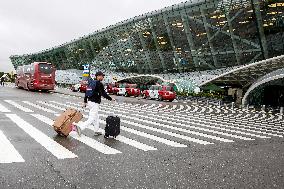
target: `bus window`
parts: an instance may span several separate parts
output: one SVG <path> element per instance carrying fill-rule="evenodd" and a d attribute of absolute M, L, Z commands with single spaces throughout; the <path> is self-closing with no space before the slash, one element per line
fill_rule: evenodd
<path fill-rule="evenodd" d="M 39 71 L 42 73 L 47 74 L 51 74 L 53 72 L 53 68 L 51 64 L 39 64 Z"/>

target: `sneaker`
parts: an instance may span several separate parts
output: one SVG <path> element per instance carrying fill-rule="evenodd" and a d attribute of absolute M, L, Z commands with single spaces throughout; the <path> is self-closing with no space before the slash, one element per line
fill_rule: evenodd
<path fill-rule="evenodd" d="M 75 127 L 76 131 L 77 132 L 80 137 L 81 135 L 81 130 L 79 126 L 75 123 L 73 123 L 74 127 Z"/>
<path fill-rule="evenodd" d="M 98 132 L 100 131 L 96 132 L 93 134 L 96 136 L 102 135 L 102 132 Z"/>

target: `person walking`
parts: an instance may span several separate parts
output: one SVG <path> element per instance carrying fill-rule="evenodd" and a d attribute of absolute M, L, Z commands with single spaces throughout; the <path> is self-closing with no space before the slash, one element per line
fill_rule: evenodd
<path fill-rule="evenodd" d="M 73 123 L 77 132 L 79 136 L 81 136 L 81 132 L 92 124 L 93 124 L 96 137 L 98 135 L 102 135 L 102 132 L 98 131 L 100 130 L 99 125 L 99 105 L 101 102 L 101 96 L 102 96 L 108 100 L 113 101 L 115 101 L 115 99 L 109 96 L 106 92 L 102 83 L 101 82 L 104 78 L 105 75 L 100 71 L 98 71 L 95 75 L 96 84 L 94 89 L 95 93 L 92 96 L 88 97 L 85 93 L 84 103 L 84 107 L 88 106 L 89 110 L 90 108 L 88 120 L 80 124 L 76 123 Z"/>
<path fill-rule="evenodd" d="M 4 86 L 4 83 L 5 79 L 2 75 L 1 80 L 1 86 Z"/>

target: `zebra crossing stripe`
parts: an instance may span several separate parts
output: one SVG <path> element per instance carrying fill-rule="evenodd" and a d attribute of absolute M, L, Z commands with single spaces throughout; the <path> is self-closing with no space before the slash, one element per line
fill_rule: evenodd
<path fill-rule="evenodd" d="M 203 126 L 212 128 L 225 131 L 238 133 L 240 134 L 252 136 L 260 138 L 270 138 L 270 137 L 258 135 L 251 133 L 247 133 L 240 131 L 236 130 L 232 130 L 224 128 L 218 127 L 220 125 L 216 126 L 211 126 L 201 123 L 196 123 L 196 122 L 193 124 L 197 124 Z M 220 132 L 218 131 L 213 131 L 216 133 L 224 135 L 245 140 L 254 140 L 254 139 L 246 137 L 238 136 L 240 135 L 235 135 L 227 133 Z M 189 119 L 190 121 L 194 120 L 192 121 L 202 122 L 200 121 L 187 118 L 187 120 Z M 250 130 L 248 130 L 252 132 L 254 131 Z M 212 123 L 215 125 L 217 124 Z M 229 126 L 224 126 L 226 127 L 227 127 Z M 204 129 L 206 128 L 201 128 Z M 73 104 L 75 104 L 74 102 Z M 160 115 L 159 117 L 161 117 Z M 223 126 L 225 125 L 221 125 Z"/>
<path fill-rule="evenodd" d="M 270 138 L 270 137 L 259 135 L 251 133 L 248 133 L 250 132 L 254 132 L 254 131 L 246 129 L 240 129 L 242 130 L 249 131 L 249 132 L 244 132 L 232 129 L 226 129 L 229 128 L 235 128 L 232 126 L 230 126 L 218 123 L 214 123 L 211 121 L 209 126 L 207 123 L 207 126 L 204 122 L 199 124 L 206 127 L 214 128 L 220 130 L 236 133 L 240 134 L 247 135 L 259 138 Z M 195 122 L 203 122 L 200 120 L 192 119 L 187 117 L 186 120 L 193 121 L 195 121 L 194 125 L 195 124 L 197 123 Z M 212 125 L 216 125 L 217 126 L 212 126 Z M 224 127 L 226 128 L 222 128 L 222 126 Z M 239 129 L 241 128 L 237 128 Z"/>
<path fill-rule="evenodd" d="M 177 142 L 176 142 L 163 138 L 150 134 L 133 129 L 127 127 L 121 126 L 121 130 L 123 130 L 140 136 L 154 140 L 158 142 L 163 143 L 170 146 L 175 147 L 186 147 L 188 146 Z M 75 103 L 69 102 L 67 102 L 67 103 L 79 106 L 80 105 Z M 100 114 L 101 117 L 107 117 L 107 115 Z M 87 117 L 85 114 L 84 117 Z"/>
<path fill-rule="evenodd" d="M 21 101 L 24 103 L 34 107 L 45 111 L 51 113 L 58 113 L 54 111 L 43 107 L 36 104 L 32 103 L 28 101 Z"/>
<path fill-rule="evenodd" d="M 256 129 L 258 131 L 255 131 L 260 133 L 264 131 L 265 134 L 278 137 L 283 137 L 283 129 L 280 127 L 272 125 L 270 126 L 265 125 L 265 123 L 260 123 L 256 124 L 259 126 L 255 126 L 255 124 L 251 124 L 248 120 L 236 119 L 236 124 L 238 124 L 239 125 L 235 127 L 241 127 L 239 126 L 246 128 Z M 272 133 L 266 133 L 268 132 L 274 132 Z M 232 123 L 229 124 L 233 125 Z M 270 124 L 268 123 L 266 123 L 266 124 Z M 278 134 L 273 134 L 276 133 Z M 276 135 L 279 134 L 281 135 Z M 246 125 L 243 125 L 244 124 Z"/>
<path fill-rule="evenodd" d="M 225 125 L 221 122 L 222 123 L 215 123 L 210 120 L 202 119 L 202 116 L 199 117 L 200 120 L 194 119 L 193 115 L 188 115 L 188 117 L 184 118 L 180 118 L 180 119 L 188 121 L 193 121 L 192 123 L 201 125 L 207 127 L 213 128 L 226 131 L 237 133 L 245 135 L 253 136 L 259 138 L 270 138 L 270 137 L 258 135 L 251 133 L 246 133 L 241 131 L 235 130 L 233 129 L 237 129 L 235 127 L 231 126 Z M 251 132 L 255 132 L 253 130 L 245 129 L 241 128 L 237 128 L 238 129 Z M 207 122 L 208 120 L 210 123 L 210 125 L 205 125 Z M 226 128 L 232 128 L 233 128 L 232 130 Z M 204 122 L 200 121 L 202 120 L 206 122 Z M 225 128 L 219 126 L 227 127 Z M 201 123 L 196 123 L 196 122 L 200 122 Z M 217 126 L 212 126 L 212 125 L 216 125 Z"/>
<path fill-rule="evenodd" d="M 170 105 L 165 105 L 164 107 L 159 110 L 164 110 L 168 108 L 169 106 Z"/>
<path fill-rule="evenodd" d="M 173 147 L 187 147 L 187 145 L 182 144 L 163 138 L 150 134 L 140 131 L 133 129 L 123 126 L 121 126 L 121 129 L 128 132 L 141 136 L 147 138 L 160 142 Z"/>
<path fill-rule="evenodd" d="M 117 140 L 121 142 L 125 143 L 141 150 L 146 151 L 156 150 L 158 149 L 147 145 L 131 139 L 127 138 L 123 136 L 120 135 L 116 137 L 115 140 Z"/>
<path fill-rule="evenodd" d="M 76 109 L 80 111 L 86 111 L 82 108 L 80 108 L 73 106 L 68 105 L 54 101 L 49 101 L 58 105 L 61 105 L 67 107 Z M 59 106 L 54 106 L 57 107 Z"/>
<path fill-rule="evenodd" d="M 254 139 L 246 137 L 238 136 L 240 135 L 235 135 L 227 133 L 225 133 L 217 131 L 210 129 L 211 130 L 204 128 L 203 128 L 181 124 L 182 127 L 183 126 L 190 128 L 206 131 L 213 133 L 219 134 L 222 135 L 231 137 L 240 139 L 245 140 L 254 140 Z M 167 117 L 159 115 L 155 115 L 155 117 L 160 117 L 164 119 L 168 119 L 172 120 L 177 121 L 175 117 L 175 119 L 173 118 L 169 118 L 173 116 L 169 116 L 169 114 Z M 193 123 L 195 124 L 208 127 L 212 128 L 216 128 L 216 127 L 202 124 L 200 123 Z M 180 119 L 178 121 L 184 122 Z M 175 124 L 180 125 L 179 123 L 177 123 Z M 150 119 L 155 119 L 153 118 L 152 118 Z M 145 121 L 144 119 L 143 121 Z M 198 121 L 197 119 L 196 121 Z"/>
<path fill-rule="evenodd" d="M 132 139 L 127 138 L 123 136 L 120 135 L 118 136 L 114 139 L 124 143 L 139 149 L 144 151 L 157 150 L 157 149 L 151 146 L 149 146 L 145 144 L 139 142 Z M 46 118 L 42 117 L 41 117 L 37 119 L 45 120 L 46 122 Z M 88 129 L 90 129 L 94 131 L 95 131 L 93 127 L 89 127 Z M 84 114 L 83 115 L 84 118 L 88 118 L 88 116 Z M 100 123 L 105 123 L 105 121 L 101 120 L 100 119 Z M 59 116 L 59 114 L 54 114 L 57 116 Z M 51 124 L 50 120 L 49 123 Z M 81 120 L 79 123 L 80 124 Z"/>
<path fill-rule="evenodd" d="M 151 146 L 147 145 L 143 143 L 141 143 L 132 139 L 125 137 L 121 135 L 120 135 L 115 138 L 114 139 L 129 145 L 139 149 L 145 151 L 157 150 L 158 149 Z M 100 120 L 100 123 L 106 123 L 102 120 Z M 90 128 L 88 128 L 94 131 L 94 128 L 92 127 Z"/>
<path fill-rule="evenodd" d="M 199 116 L 199 120 L 192 120 L 194 121 L 201 122 L 202 119 L 205 122 L 209 121 L 211 125 L 212 124 L 214 125 L 223 126 L 229 128 L 237 129 L 245 131 L 258 133 L 266 135 L 276 136 L 279 137 L 283 137 L 280 135 L 273 134 L 271 133 L 263 132 L 255 130 L 248 129 L 242 128 L 239 126 L 234 126 L 224 125 L 223 122 L 221 122 L 216 120 L 207 120 L 209 119 L 205 117 L 207 116 Z M 261 135 L 247 134 L 253 136 L 260 138 L 268 138 L 270 137 L 260 136 Z M 191 122 L 191 119 L 189 118 L 194 116 L 192 115 L 188 115 L 188 118 L 187 116 L 186 120 L 190 119 Z M 224 120 L 225 120 L 229 121 L 230 119 L 225 117 Z M 235 130 L 232 130 L 232 132 L 235 132 Z M 246 125 L 246 126 L 243 127 L 250 127 Z M 216 122 L 214 123 L 212 123 L 212 121 Z M 234 124 L 229 124 L 232 125 Z M 256 129 L 258 129 L 257 127 Z M 239 132 L 238 130 L 237 132 Z"/>
<path fill-rule="evenodd" d="M 129 145 L 141 150 L 146 151 L 151 151 L 156 150 L 158 149 L 151 146 L 147 145 L 143 143 L 141 143 L 135 140 L 125 137 L 125 136 L 120 135 L 115 138 L 114 139 L 121 142 Z M 100 123 L 106 123 L 102 120 L 100 120 Z M 94 128 L 92 127 L 90 128 L 88 128 L 94 131 Z"/>
<path fill-rule="evenodd" d="M 182 111 L 184 108 L 183 104 L 182 106 L 181 104 L 178 110 L 177 108 L 177 111 Z"/>
<path fill-rule="evenodd" d="M 121 130 L 122 130 L 144 137 L 160 142 L 170 146 L 177 147 L 186 147 L 188 146 L 172 141 L 159 137 L 139 131 L 125 127 L 121 126 Z M 75 105 L 77 105 L 79 104 L 68 102 L 67 103 Z M 107 115 L 99 115 L 102 117 L 107 117 Z M 84 117 L 88 117 L 87 115 L 83 115 Z M 149 147 L 146 148 L 150 149 Z M 64 105 L 67 106 L 69 105 Z"/>
<path fill-rule="evenodd" d="M 41 101 L 36 101 L 38 102 L 45 105 L 56 109 L 65 111 L 67 109 L 59 107 L 45 102 Z"/>
<path fill-rule="evenodd" d="M 192 112 L 197 112 L 199 108 L 198 106 L 194 106 L 194 110 L 193 108 Z"/>
<path fill-rule="evenodd" d="M 209 107 L 209 109 L 208 113 L 212 113 L 214 111 L 213 108 Z"/>
<path fill-rule="evenodd" d="M 145 120 L 142 121 L 144 122 L 156 125 L 167 128 L 183 132 L 200 136 L 216 140 L 224 142 L 233 142 L 235 141 L 231 140 L 215 136 L 211 135 L 210 135 L 203 133 L 192 131 L 186 129 L 174 127 L 173 126 L 165 125 L 164 123 L 162 124 L 156 122 L 152 122 Z M 199 127 L 190 126 L 183 124 L 178 123 L 169 121 L 166 122 L 172 124 L 196 129 L 201 130 L 212 132 L 216 132 L 215 131 L 207 129 L 197 128 Z M 152 119 L 156 121 L 160 121 L 160 120 L 153 117 L 152 117 L 148 119 Z M 139 117 L 146 118 L 148 118 L 148 116 L 139 115 Z M 130 118 L 135 120 L 140 121 L 140 119 L 134 118 Z M 216 133 L 219 134 L 220 134 L 220 132 Z M 161 117 L 163 116 L 158 116 Z"/>
<path fill-rule="evenodd" d="M 270 137 L 258 135 L 251 133 L 246 133 L 239 131 L 235 130 L 231 130 L 219 127 L 213 126 L 207 126 L 204 124 L 196 123 L 194 124 L 199 124 L 199 125 L 208 127 L 216 129 L 223 130 L 231 132 L 233 132 L 241 134 L 248 135 L 260 138 L 270 138 Z M 239 138 L 245 140 L 254 140 L 250 138 L 249 138 L 236 135 L 234 135 L 225 133 L 222 135 L 231 136 L 229 137 Z M 214 131 L 215 133 L 218 132 L 218 134 L 223 133 L 223 132 Z M 253 132 L 252 130 L 247 130 L 245 131 L 249 131 Z M 160 116 L 156 115 L 159 117 L 163 117 L 164 116 Z M 196 120 L 194 120 L 200 122 L 202 121 Z M 229 126 L 224 126 L 227 127 L 231 127 Z M 212 123 L 215 125 L 217 124 Z M 164 118 L 168 119 L 165 117 L 164 117 Z M 201 129 L 199 128 L 198 128 L 199 130 Z M 190 120 L 192 120 L 191 118 Z"/>
<path fill-rule="evenodd" d="M 205 141 L 199 139 L 193 138 L 183 135 L 182 135 L 168 131 L 147 126 L 137 123 L 124 120 L 121 120 L 121 122 L 142 128 L 157 132 L 161 133 L 178 138 L 185 140 L 186 140 L 200 144 L 206 145 L 209 144 L 213 144 L 213 143 Z M 122 117 L 129 118 L 129 116 L 126 116 L 122 114 L 117 114 L 117 115 Z M 109 113 L 111 112 L 102 110 L 102 112 Z M 142 120 L 145 121 L 147 120 Z"/>
<path fill-rule="evenodd" d="M 1 104 L 0 105 L 0 112 L 6 112 L 4 113 L 8 112 L 12 112 L 11 111 Z"/>
<path fill-rule="evenodd" d="M 271 133 L 265 132 L 270 130 L 268 130 L 260 127 L 256 127 L 250 126 L 248 124 L 244 126 L 242 125 L 240 125 L 244 127 L 236 126 L 235 126 L 231 123 L 229 123 L 229 119 L 228 118 L 228 122 L 227 124 L 229 125 L 223 125 L 223 123 L 219 121 L 216 120 L 211 120 L 211 124 L 219 124 L 220 126 L 224 126 L 230 128 L 237 129 L 245 131 L 257 133 L 267 135 L 279 137 L 284 137 L 281 135 L 279 135 Z M 200 116 L 199 118 L 205 121 L 208 121 L 204 118 L 201 118 L 204 116 Z M 212 121 L 216 122 L 214 123 L 212 123 Z M 253 129 L 258 129 L 256 130 L 251 130 Z M 230 125 L 232 126 L 229 126 Z"/>
<path fill-rule="evenodd" d="M 33 112 L 33 111 L 20 105 L 17 103 L 11 100 L 3 100 L 6 102 L 12 105 L 21 110 L 25 112 L 31 112 L 29 113 Z"/>
<path fill-rule="evenodd" d="M 205 107 L 201 107 L 201 109 L 200 113 L 204 113 L 206 110 L 206 108 Z"/>
<path fill-rule="evenodd" d="M 98 151 L 104 154 L 114 154 L 121 153 L 121 152 L 108 146 L 101 143 L 95 140 L 84 135 L 80 135 L 82 136 L 80 137 L 76 134 L 78 133 L 72 132 L 68 135 L 75 139 L 81 142 Z M 32 116 L 45 123 L 51 126 L 52 124 L 53 126 L 53 120 L 52 120 L 45 116 L 38 114 L 32 114 Z"/>
<path fill-rule="evenodd" d="M 156 106 L 157 105 L 153 104 L 147 107 L 147 108 L 151 109 L 152 108 Z"/>
<path fill-rule="evenodd" d="M 171 126 L 169 126 L 163 123 L 152 122 L 152 124 L 171 129 L 187 133 L 195 135 L 200 136 L 207 138 L 224 142 L 235 142 L 232 140 L 223 138 L 198 132 L 185 129 L 177 127 Z M 169 121 L 165 122 L 171 124 L 185 127 L 190 128 L 191 128 L 199 130 L 207 131 L 212 133 L 216 132 L 215 131 L 198 127 L 191 126 L 175 122 Z M 162 121 L 153 117 L 149 118 L 157 121 Z M 139 115 L 139 117 L 146 118 L 148 118 L 147 116 Z M 151 124 L 151 122 L 144 120 L 145 123 L 145 121 Z M 217 134 L 220 134 L 220 132 L 216 131 Z M 161 117 L 165 117 L 161 116 L 158 116 Z M 168 118 L 164 118 L 166 119 L 168 119 Z"/>
<path fill-rule="evenodd" d="M 2 131 L 0 130 L 0 163 L 8 163 L 21 162 L 25 162 L 25 161 L 22 157 L 10 142 L 6 137 Z"/>
<path fill-rule="evenodd" d="M 7 117 L 11 119 L 11 121 L 12 121 L 17 124 L 17 126 L 24 130 L 24 131 L 39 143 L 55 156 L 59 159 L 74 158 L 75 158 L 78 156 L 73 153 L 50 138 L 40 131 L 21 118 L 15 114 L 6 114 Z"/>
<path fill-rule="evenodd" d="M 84 135 L 78 136 L 78 134 L 74 132 L 72 132 L 68 135 L 79 141 L 83 143 L 100 152 L 104 154 L 114 154 L 123 153 L 119 151 L 106 145 L 99 142 L 95 140 Z"/>

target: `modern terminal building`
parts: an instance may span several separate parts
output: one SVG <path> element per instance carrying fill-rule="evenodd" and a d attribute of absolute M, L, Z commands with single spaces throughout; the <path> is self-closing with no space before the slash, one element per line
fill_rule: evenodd
<path fill-rule="evenodd" d="M 92 69 L 99 69 L 118 76 L 122 80 L 129 79 L 134 82 L 136 81 L 130 77 L 142 79 L 144 75 L 162 78 L 179 83 L 190 81 L 191 88 L 208 84 L 214 84 L 235 89 L 239 100 L 245 104 L 250 103 L 266 103 L 275 105 L 279 104 L 266 101 L 264 96 L 267 95 L 266 99 L 273 98 L 279 99 L 284 94 L 283 71 L 275 71 L 284 67 L 284 45 L 284 0 L 191 0 L 189 1 L 144 14 L 116 24 L 82 37 L 49 49 L 45 49 L 40 52 L 29 54 L 11 56 L 10 58 L 15 68 L 20 65 L 29 64 L 34 61 L 47 61 L 53 63 L 58 70 L 77 69 L 83 69 L 83 64 L 91 64 Z M 274 71 L 273 79 L 267 79 L 266 75 Z M 271 85 L 274 91 L 273 95 L 266 91 L 271 89 Z M 263 96 L 255 102 L 256 96 Z M 260 78 L 264 78 L 265 82 Z"/>

